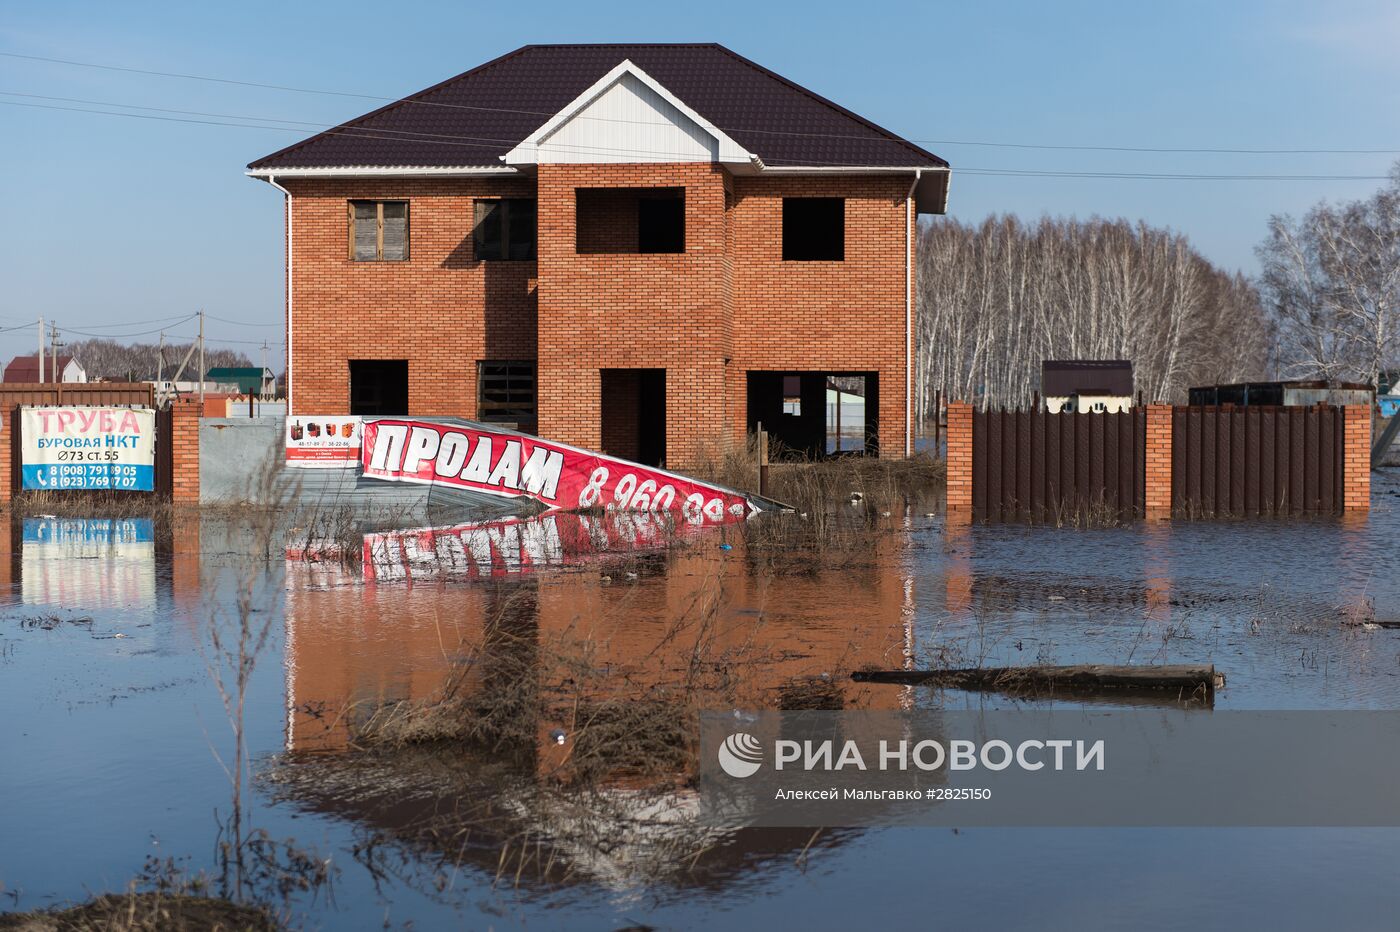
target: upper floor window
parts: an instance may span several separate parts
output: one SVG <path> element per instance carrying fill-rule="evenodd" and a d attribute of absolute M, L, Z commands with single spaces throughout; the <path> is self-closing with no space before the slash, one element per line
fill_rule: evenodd
<path fill-rule="evenodd" d="M 349 201 L 349 256 L 352 261 L 401 261 L 409 258 L 408 201 L 357 201 Z"/>
<path fill-rule="evenodd" d="M 534 199 L 475 200 L 475 213 L 473 230 L 475 258 L 479 260 L 535 260 L 536 254 L 537 207 Z"/>
<path fill-rule="evenodd" d="M 663 188 L 576 188 L 576 252 L 580 254 L 624 254 L 685 253 L 685 189 L 681 187 Z"/>
<path fill-rule="evenodd" d="M 844 261 L 845 225 L 844 198 L 791 197 L 782 199 L 782 258 L 786 261 Z"/>

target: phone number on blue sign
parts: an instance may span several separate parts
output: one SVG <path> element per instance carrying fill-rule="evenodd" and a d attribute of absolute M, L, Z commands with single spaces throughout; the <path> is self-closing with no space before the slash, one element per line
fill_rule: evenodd
<path fill-rule="evenodd" d="M 107 463 L 84 463 L 80 464 L 57 464 L 27 465 L 23 467 L 25 487 L 31 489 L 105 489 L 147 491 L 153 490 L 153 467 Z"/>

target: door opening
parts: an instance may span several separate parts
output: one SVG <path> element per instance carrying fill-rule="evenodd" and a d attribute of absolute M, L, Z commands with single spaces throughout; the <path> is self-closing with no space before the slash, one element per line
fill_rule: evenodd
<path fill-rule="evenodd" d="M 601 443 L 603 452 L 650 466 L 663 466 L 666 458 L 665 369 L 600 369 Z"/>

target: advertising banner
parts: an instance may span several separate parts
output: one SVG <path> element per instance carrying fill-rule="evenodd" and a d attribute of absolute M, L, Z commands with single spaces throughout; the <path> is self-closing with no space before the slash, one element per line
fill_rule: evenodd
<path fill-rule="evenodd" d="M 356 416 L 311 416 L 305 417 L 287 418 L 285 444 L 287 466 L 303 468 L 354 468 L 359 466 L 361 454 L 362 419 Z"/>
<path fill-rule="evenodd" d="M 22 458 L 23 489 L 118 490 L 153 491 L 155 412 L 148 408 L 80 406 L 47 406 L 21 408 Z"/>
<path fill-rule="evenodd" d="M 717 523 L 758 513 L 758 507 L 746 494 L 659 469 L 509 431 L 493 431 L 483 427 L 381 418 L 364 423 L 363 476 L 393 481 L 440 484 L 508 497 L 529 497 L 560 510 L 597 509 L 632 511 L 675 511 L 692 524 Z"/>

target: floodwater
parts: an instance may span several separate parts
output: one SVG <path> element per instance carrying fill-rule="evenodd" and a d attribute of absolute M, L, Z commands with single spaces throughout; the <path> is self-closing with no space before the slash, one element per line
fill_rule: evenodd
<path fill-rule="evenodd" d="M 1400 830 L 886 829 L 827 831 L 749 829 L 697 840 L 667 838 L 649 799 L 621 781 L 576 807 L 531 789 L 570 752 L 569 709 L 552 709 L 502 753 L 410 751 L 395 759 L 356 747 L 356 731 L 387 703 L 434 699 L 451 682 L 476 695 L 507 689 L 511 674 L 568 654 L 609 675 L 590 689 L 639 705 L 683 701 L 709 709 L 785 707 L 814 692 L 846 707 L 997 706 L 1005 697 L 848 683 L 846 673 L 864 666 L 1212 662 L 1229 677 L 1216 709 L 1400 709 L 1400 631 L 1363 623 L 1400 619 L 1400 477 L 1377 475 L 1369 517 L 1346 520 L 1191 522 L 1098 529 L 1010 526 L 945 527 L 941 516 L 893 516 L 882 534 L 817 561 L 750 551 L 734 527 L 690 532 L 674 543 L 646 518 L 554 518 L 490 527 L 368 534 L 360 565 L 310 560 L 265 547 L 226 520 L 22 519 L 0 546 L 0 909 L 32 909 L 125 888 L 150 857 L 173 859 L 190 871 L 214 869 L 217 820 L 228 813 L 231 724 L 209 672 L 221 662 L 209 639 L 211 625 L 267 624 L 269 636 L 249 683 L 244 719 L 254 775 L 247 824 L 330 860 L 338 871 L 332 887 L 290 897 L 293 920 L 310 928 L 672 928 L 865 927 L 876 921 L 978 928 L 1395 927 Z M 487 813 L 473 833 L 444 831 L 443 814 Z M 550 847 L 550 870 L 521 859 L 519 839 Z"/>

